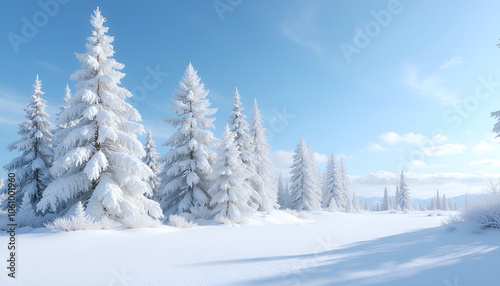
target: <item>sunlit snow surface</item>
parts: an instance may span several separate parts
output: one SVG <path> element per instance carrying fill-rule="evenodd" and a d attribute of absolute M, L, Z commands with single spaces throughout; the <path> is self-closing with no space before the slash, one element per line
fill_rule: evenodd
<path fill-rule="evenodd" d="M 500 231 L 492 230 L 474 233 L 466 226 L 459 226 L 453 230 L 441 224 L 450 213 L 445 212 L 438 216 L 428 216 L 428 212 L 401 213 L 397 214 L 385 212 L 355 214 L 322 212 L 302 214 L 297 217 L 277 210 L 270 215 L 260 214 L 243 225 L 217 225 L 213 222 L 199 220 L 197 228 L 181 229 L 168 226 L 152 229 L 120 229 L 104 231 L 81 231 L 65 233 L 55 233 L 45 228 L 35 229 L 22 228 L 18 236 L 18 267 L 16 280 L 9 278 L 4 267 L 0 280 L 0 285 L 159 285 L 398 285 L 442 285 L 447 286 L 500 285 Z M 7 233 L 0 234 L 0 258 L 7 258 Z"/>

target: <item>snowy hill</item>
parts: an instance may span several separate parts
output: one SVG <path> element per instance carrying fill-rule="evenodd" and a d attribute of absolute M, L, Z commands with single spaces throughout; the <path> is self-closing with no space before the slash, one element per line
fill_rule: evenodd
<path fill-rule="evenodd" d="M 18 258 L 19 262 L 18 277 L 15 281 L 2 274 L 0 285 L 129 285 L 322 285 L 477 285 L 488 286 L 498 285 L 497 266 L 500 262 L 500 232 L 495 230 L 474 234 L 467 229 L 450 230 L 441 225 L 446 216 L 427 216 L 426 212 L 392 214 L 387 212 L 349 214 L 343 213 L 317 212 L 298 218 L 284 212 L 277 211 L 269 215 L 260 214 L 244 225 L 215 225 L 207 221 L 197 221 L 201 226 L 188 229 L 181 229 L 167 226 L 151 229 L 123 229 L 104 231 L 83 231 L 54 233 L 45 228 L 36 229 L 26 228 L 20 230 Z M 0 253 L 1 257 L 7 257 L 6 248 L 1 248 Z M 6 232 L 2 232 L 0 240 L 7 240 Z"/>

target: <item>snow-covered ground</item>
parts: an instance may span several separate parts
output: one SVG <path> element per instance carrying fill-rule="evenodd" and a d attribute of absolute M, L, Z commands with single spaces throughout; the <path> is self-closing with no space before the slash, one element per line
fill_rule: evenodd
<path fill-rule="evenodd" d="M 83 231 L 55 233 L 45 228 L 35 229 L 22 228 L 18 236 L 18 276 L 15 280 L 7 277 L 5 267 L 0 279 L 0 285 L 116 285 L 314 285 L 466 285 L 500 285 L 500 230 L 491 230 L 475 234 L 464 226 L 453 230 L 441 224 L 448 213 L 443 216 L 428 216 L 428 212 L 417 212 L 405 214 L 393 214 L 385 212 L 352 214 L 323 212 L 297 217 L 277 210 L 271 215 L 254 218 L 245 225 L 224 226 L 205 221 L 197 221 L 201 225 L 187 230 L 166 226 L 153 229 L 123 229 L 103 231 Z M 3 231 L 0 237 L 0 258 L 7 258 L 7 235 Z"/>

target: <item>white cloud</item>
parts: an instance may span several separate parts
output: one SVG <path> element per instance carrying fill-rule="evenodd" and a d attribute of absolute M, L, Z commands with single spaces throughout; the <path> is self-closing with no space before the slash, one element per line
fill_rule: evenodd
<path fill-rule="evenodd" d="M 409 163 L 413 166 L 411 167 L 418 168 L 425 168 L 429 166 L 424 162 L 420 160 L 414 160 Z"/>
<path fill-rule="evenodd" d="M 426 139 L 426 136 L 419 134 L 409 133 L 402 135 L 397 134 L 399 133 L 393 132 L 388 132 L 380 135 L 380 139 L 389 144 L 395 144 L 403 142 L 410 143 L 419 143 Z"/>
<path fill-rule="evenodd" d="M 66 72 L 62 69 L 53 64 L 46 61 L 41 60 L 37 60 L 34 62 L 41 66 L 51 71 L 62 73 Z"/>
<path fill-rule="evenodd" d="M 292 151 L 278 150 L 272 153 L 273 157 L 272 155 L 273 162 L 275 165 L 282 166 L 288 166 L 292 165 L 293 161 L 293 156 L 294 152 Z"/>
<path fill-rule="evenodd" d="M 290 40 L 298 45 L 310 50 L 314 52 L 317 56 L 323 54 L 323 49 L 317 41 L 312 38 L 316 34 L 318 29 L 314 23 L 314 21 L 317 17 L 317 7 L 308 5 L 309 6 L 303 6 L 293 12 L 283 23 L 281 29 L 281 33 L 285 36 Z"/>
<path fill-rule="evenodd" d="M 463 152 L 466 150 L 466 146 L 462 144 L 445 144 L 443 145 L 428 147 L 423 149 L 424 154 L 428 156 L 440 156 L 465 153 Z"/>
<path fill-rule="evenodd" d="M 328 161 L 328 157 L 327 155 L 315 152 L 312 153 L 314 153 L 314 157 L 316 161 L 316 163 L 320 164 L 322 163 L 326 163 Z"/>
<path fill-rule="evenodd" d="M 411 88 L 417 91 L 420 96 L 433 97 L 439 100 L 443 104 L 448 105 L 452 105 L 458 103 L 459 101 L 455 92 L 446 87 L 440 75 L 436 73 L 426 76 L 422 77 L 419 73 L 417 69 L 410 67 L 406 66 L 403 67 L 404 71 L 404 80 L 407 85 Z"/>
<path fill-rule="evenodd" d="M 487 142 L 483 140 L 481 140 L 478 144 L 473 147 L 473 151 L 476 153 L 485 153 L 491 151 L 492 151 L 495 149 L 492 145 Z"/>
<path fill-rule="evenodd" d="M 471 161 L 470 164 L 471 166 L 488 167 L 500 167 L 500 160 L 494 159 L 482 159 L 484 160 Z"/>
<path fill-rule="evenodd" d="M 367 145 L 363 150 L 378 151 L 383 151 L 387 150 L 387 149 L 376 143 L 372 142 L 368 142 Z"/>
<path fill-rule="evenodd" d="M 462 63 L 461 57 L 457 57 L 453 58 L 445 63 L 439 68 L 444 69 L 445 69 L 453 65 L 460 64 Z"/>

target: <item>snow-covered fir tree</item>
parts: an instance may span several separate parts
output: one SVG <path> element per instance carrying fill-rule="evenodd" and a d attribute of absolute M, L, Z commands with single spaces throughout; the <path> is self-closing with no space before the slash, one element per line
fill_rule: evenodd
<path fill-rule="evenodd" d="M 310 154 L 308 155 L 312 162 L 313 169 L 314 175 L 314 179 L 313 183 L 316 185 L 317 195 L 320 199 L 320 204 L 321 202 L 323 197 L 322 184 L 322 175 L 320 170 L 318 166 L 317 165 L 316 159 L 313 151 L 312 150 L 310 145 L 307 145 L 307 152 Z"/>
<path fill-rule="evenodd" d="M 436 202 L 434 196 L 431 201 L 430 208 L 430 210 L 436 210 Z"/>
<path fill-rule="evenodd" d="M 144 147 L 146 155 L 141 160 L 150 168 L 153 173 L 153 176 L 149 178 L 148 182 L 152 190 L 152 194 L 147 197 L 157 200 L 157 194 L 160 182 L 158 175 L 162 168 L 162 164 L 159 161 L 159 156 L 156 150 L 155 142 L 152 137 L 150 128 L 147 133 L 146 141 Z"/>
<path fill-rule="evenodd" d="M 446 211 L 449 210 L 449 204 L 445 194 L 443 194 L 442 205 L 441 203 L 442 209 L 442 210 Z"/>
<path fill-rule="evenodd" d="M 69 107 L 68 101 L 70 100 L 72 95 L 71 90 L 68 85 L 66 85 L 64 98 L 63 96 L 64 104 L 60 106 L 60 111 L 56 115 L 56 128 L 53 133 L 54 135 L 53 139 L 54 143 L 53 146 L 59 146 L 61 142 L 65 139 L 68 134 L 69 129 L 66 128 L 75 126 L 78 122 L 78 120 L 67 121 L 65 117 L 64 120 L 61 116 L 62 112 Z M 64 155 L 57 152 L 58 151 L 64 151 L 64 148 L 54 148 L 55 153 L 54 156 L 54 161 L 58 159 L 59 156 Z"/>
<path fill-rule="evenodd" d="M 278 179 L 278 204 L 279 204 L 281 209 L 285 209 L 288 208 L 289 195 L 287 187 L 284 183 L 283 180 L 281 173 L 280 172 Z"/>
<path fill-rule="evenodd" d="M 370 208 L 367 200 L 365 200 L 364 209 L 365 210 L 370 210 Z"/>
<path fill-rule="evenodd" d="M 257 166 L 256 159 L 255 147 L 253 143 L 253 139 L 250 135 L 250 127 L 246 119 L 246 115 L 242 113 L 244 109 L 240 100 L 240 94 L 236 87 L 234 95 L 233 107 L 228 122 L 230 130 L 233 134 L 235 143 L 239 152 L 239 159 L 247 169 L 249 175 L 246 179 L 251 186 L 253 188 L 257 191 L 258 197 L 252 197 L 248 204 L 256 209 L 261 209 L 264 207 L 269 207 L 265 201 L 266 197 L 264 193 L 263 182 L 256 170 Z"/>
<path fill-rule="evenodd" d="M 267 142 L 267 137 L 265 129 L 262 124 L 262 117 L 257 105 L 257 100 L 255 99 L 251 122 L 250 133 L 253 147 L 255 168 L 256 175 L 261 178 L 260 179 L 261 184 L 257 184 L 255 187 L 256 192 L 260 195 L 261 199 L 258 211 L 268 211 L 279 208 L 278 202 L 278 191 L 275 180 L 275 168 L 271 158 L 270 146 Z"/>
<path fill-rule="evenodd" d="M 355 211 L 359 211 L 360 209 L 360 207 L 359 202 L 356 196 L 355 190 L 353 190 L 352 201 L 353 208 Z"/>
<path fill-rule="evenodd" d="M 436 202 L 436 208 L 437 210 L 441 210 L 442 208 L 441 198 L 439 192 L 439 190 L 437 190 L 436 195 L 436 199 L 435 204 Z"/>
<path fill-rule="evenodd" d="M 6 147 L 10 151 L 17 151 L 23 153 L 3 167 L 6 171 L 15 173 L 16 185 L 16 194 L 17 210 L 19 208 L 26 194 L 28 195 L 29 201 L 24 200 L 26 204 L 32 207 L 38 203 L 41 199 L 44 191 L 52 179 L 49 169 L 52 165 L 53 157 L 53 146 L 52 144 L 53 136 L 49 129 L 53 126 L 48 120 L 49 116 L 45 111 L 46 105 L 46 101 L 41 97 L 44 93 L 42 90 L 42 83 L 37 74 L 35 82 L 30 104 L 24 109 L 25 113 L 25 121 L 19 125 L 19 131 L 20 139 L 11 143 Z M 5 200 L 1 207 L 6 208 L 7 200 Z"/>
<path fill-rule="evenodd" d="M 405 179 L 403 171 L 401 171 L 399 187 L 399 190 L 401 199 L 399 205 L 402 211 L 412 210 L 412 202 L 410 194 L 410 191 Z"/>
<path fill-rule="evenodd" d="M 37 204 L 38 210 L 56 212 L 62 214 L 73 208 L 81 201 L 90 217 L 94 219 L 109 219 L 123 223 L 127 218 L 140 216 L 163 217 L 158 203 L 145 197 L 151 193 L 151 189 L 145 181 L 153 175 L 151 169 L 139 159 L 146 155 L 143 147 L 135 134 L 144 132 L 144 128 L 139 122 L 142 116 L 125 100 L 133 95 L 125 88 L 119 85 L 125 74 L 119 71 L 125 66 L 113 59 L 114 52 L 112 44 L 114 38 L 107 35 L 108 28 L 102 25 L 106 22 L 98 7 L 90 19 L 94 29 L 91 36 L 87 38 L 86 54 L 76 54 L 81 64 L 81 68 L 71 75 L 71 79 L 77 81 L 75 94 L 67 101 L 68 107 L 59 114 L 59 123 L 79 122 L 74 126 L 67 128 L 67 135 L 57 147 L 58 157 L 51 170 L 56 179 L 46 188 L 42 200 Z"/>
<path fill-rule="evenodd" d="M 331 211 L 339 209 L 342 205 L 340 174 L 335 156 L 333 152 L 328 160 L 326 168 L 326 180 L 324 190 L 324 194 L 322 202 L 322 207 Z"/>
<path fill-rule="evenodd" d="M 395 206 L 401 206 L 402 198 L 402 197 L 399 186 L 397 184 L 396 186 L 394 202 Z"/>
<path fill-rule="evenodd" d="M 230 222 L 241 223 L 255 211 L 249 206 L 248 202 L 253 195 L 258 195 L 246 180 L 250 173 L 245 165 L 240 159 L 240 153 L 234 139 L 234 134 L 227 125 L 225 131 L 217 149 L 217 159 L 213 168 L 212 179 L 213 183 L 209 190 L 211 198 L 210 205 L 213 209 L 213 214 L 215 219 L 220 222 Z"/>
<path fill-rule="evenodd" d="M 340 204 L 341 202 L 340 208 L 345 208 L 347 204 L 347 202 L 351 196 L 350 181 L 348 175 L 347 169 L 343 157 L 341 157 L 340 162 L 340 182 L 341 190 L 340 194 L 341 199 Z"/>
<path fill-rule="evenodd" d="M 39 225 L 38 224 L 39 218 L 35 213 L 34 207 L 31 201 L 31 199 L 28 193 L 25 193 L 23 197 L 22 203 L 17 214 L 16 213 L 15 221 L 18 227 L 30 226 L 34 227 Z"/>
<path fill-rule="evenodd" d="M 293 156 L 293 163 L 291 167 L 290 205 L 290 208 L 300 211 L 307 210 L 318 210 L 321 206 L 320 199 L 321 199 L 319 195 L 321 191 L 315 182 L 316 178 L 314 161 L 304 140 L 301 139 L 295 150 L 295 154 Z"/>
<path fill-rule="evenodd" d="M 345 212 L 352 213 L 356 212 L 356 211 L 351 198 L 349 197 L 347 201 Z"/>
<path fill-rule="evenodd" d="M 389 197 L 387 188 L 385 186 L 384 193 L 384 194 L 382 206 L 382 210 L 390 210 L 391 206 L 390 205 L 390 197 Z"/>
<path fill-rule="evenodd" d="M 168 106 L 178 117 L 162 118 L 163 121 L 178 129 L 163 145 L 172 148 L 161 158 L 161 162 L 165 164 L 159 175 L 161 181 L 158 193 L 162 208 L 167 215 L 177 213 L 190 212 L 194 209 L 207 207 L 210 199 L 208 192 L 210 185 L 210 175 L 212 171 L 212 165 L 216 154 L 210 149 L 218 143 L 216 139 L 208 128 L 216 128 L 213 124 L 214 118 L 206 117 L 214 114 L 218 109 L 209 108 L 211 104 L 207 98 L 209 92 L 204 89 L 204 85 L 190 62 L 179 84 L 179 88 L 172 98 L 174 104 Z"/>

